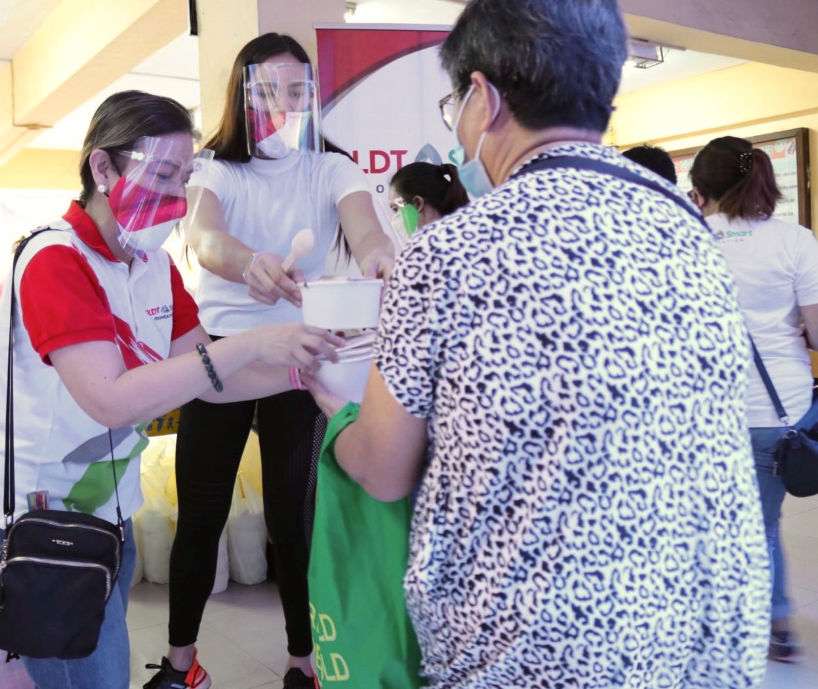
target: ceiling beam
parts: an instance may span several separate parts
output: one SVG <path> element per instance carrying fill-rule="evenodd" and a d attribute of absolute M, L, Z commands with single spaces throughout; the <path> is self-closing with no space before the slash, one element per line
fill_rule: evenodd
<path fill-rule="evenodd" d="M 715 54 L 782 67 L 818 73 L 818 54 L 810 53 L 723 35 L 643 17 L 635 17 L 626 13 L 625 17 L 630 35 L 668 46 L 677 46 L 699 52 Z"/>
<path fill-rule="evenodd" d="M 631 15 L 657 20 L 726 37 L 730 37 L 753 43 L 761 43 L 805 54 L 818 54 L 818 3 L 812 0 L 720 0 L 716 3 L 710 0 L 618 0 L 622 11 Z"/>
<path fill-rule="evenodd" d="M 0 63 L 0 166 L 11 156 L 3 156 L 3 151 L 8 151 L 12 154 L 25 146 L 38 135 L 40 129 L 14 125 L 15 121 L 13 109 L 13 85 L 12 66 L 11 62 Z"/>
<path fill-rule="evenodd" d="M 38 129 L 49 127 L 185 31 L 188 26 L 188 0 L 129 0 L 125 3 L 106 0 L 63 0 L 38 28 L 28 42 L 14 55 L 8 71 L 0 69 L 0 163 L 10 158 L 36 135 Z"/>
<path fill-rule="evenodd" d="M 807 71 L 818 72 L 818 34 L 813 30 L 818 24 L 818 2 L 811 0 L 722 0 L 715 4 L 710 0 L 689 0 L 685 2 L 648 0 L 619 0 L 631 36 L 671 46 L 681 46 L 694 51 L 723 55 L 740 59 Z"/>

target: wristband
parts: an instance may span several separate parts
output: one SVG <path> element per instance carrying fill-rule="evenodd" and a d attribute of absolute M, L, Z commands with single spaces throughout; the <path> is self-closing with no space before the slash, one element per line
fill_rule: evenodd
<path fill-rule="evenodd" d="M 293 391 L 294 390 L 305 390 L 306 388 L 303 384 L 300 374 L 300 370 L 294 366 L 289 367 L 289 376 Z"/>
<path fill-rule="evenodd" d="M 254 252 L 247 266 L 242 273 L 242 280 L 246 283 L 249 276 L 250 271 L 257 260 L 261 256 L 263 252 Z"/>
<path fill-rule="evenodd" d="M 204 344 L 200 343 L 196 343 L 196 350 L 200 355 L 212 385 L 217 392 L 222 392 L 223 388 L 223 385 L 216 373 L 210 358 Z"/>

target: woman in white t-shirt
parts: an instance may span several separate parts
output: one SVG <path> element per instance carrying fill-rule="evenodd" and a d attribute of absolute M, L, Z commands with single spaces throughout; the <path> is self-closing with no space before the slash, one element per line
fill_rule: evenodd
<path fill-rule="evenodd" d="M 299 280 L 320 278 L 339 225 L 364 276 L 386 277 L 393 263 L 393 246 L 379 225 L 365 176 L 349 158 L 336 153 L 320 153 L 317 148 L 315 80 L 305 50 L 289 36 L 268 33 L 251 40 L 236 56 L 229 82 L 225 110 L 218 131 L 205 146 L 215 150 L 214 174 L 192 179 L 191 186 L 204 188 L 198 212 L 186 234 L 203 270 L 196 297 L 203 326 L 215 338 L 232 335 L 262 323 L 301 321 Z M 289 659 L 283 687 L 291 689 L 314 686 L 310 659 L 312 648 L 307 587 L 308 533 L 313 507 L 308 495 L 320 431 L 315 431 L 320 412 L 307 391 L 297 391 L 234 405 L 191 404 L 183 406 L 177 438 L 176 465 L 179 505 L 177 533 L 171 557 L 169 651 L 148 689 L 187 685 L 191 667 L 197 667 L 195 644 L 204 608 L 214 581 L 219 538 L 228 515 L 237 468 L 256 412 L 261 452 L 265 515 L 275 551 L 278 585 L 286 622 Z M 316 239 L 313 250 L 288 270 L 282 264 L 297 231 L 312 228 Z"/>
<path fill-rule="evenodd" d="M 772 217 L 777 203 L 781 198 L 770 159 L 763 150 L 752 148 L 750 141 L 729 136 L 712 140 L 698 154 L 691 169 L 692 198 L 702 210 L 734 275 L 746 323 L 789 418 L 794 422 L 810 407 L 813 381 L 808 348 L 818 347 L 818 243 L 810 230 Z M 791 662 L 798 656 L 798 647 L 791 630 L 783 555 L 779 535 L 779 520 L 785 489 L 781 478 L 773 474 L 774 448 L 783 433 L 783 427 L 757 369 L 753 366 L 748 393 L 748 419 L 760 490 L 773 576 L 770 658 Z"/>

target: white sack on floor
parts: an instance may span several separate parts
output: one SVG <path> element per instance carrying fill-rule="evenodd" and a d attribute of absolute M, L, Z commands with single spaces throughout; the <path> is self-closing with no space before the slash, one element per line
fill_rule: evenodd
<path fill-rule="evenodd" d="M 220 536 L 218 552 L 217 565 L 214 584 L 211 594 L 219 593 L 225 590 L 228 584 L 229 570 L 228 545 L 228 540 L 227 529 L 225 528 Z"/>
<path fill-rule="evenodd" d="M 166 584 L 169 580 L 169 564 L 171 547 L 174 540 L 177 509 L 167 494 L 167 485 L 174 466 L 175 439 L 171 436 L 151 439 L 150 444 L 143 453 L 140 468 L 142 492 L 144 497 L 144 505 L 133 517 L 135 538 L 141 559 L 144 578 L 151 583 Z"/>
<path fill-rule="evenodd" d="M 169 569 L 170 553 L 174 536 L 174 522 L 168 514 L 168 508 L 160 506 L 158 501 L 147 502 L 134 517 L 134 528 L 142 562 L 143 576 L 149 582 L 160 584 L 165 584 L 169 582 Z"/>
<path fill-rule="evenodd" d="M 263 511 L 263 500 L 250 481 L 246 480 L 239 474 L 236 481 L 231 509 L 227 524 L 229 561 L 230 565 L 230 578 L 239 583 L 246 584 L 258 584 L 267 578 L 267 566 L 266 553 L 267 533 Z"/>
<path fill-rule="evenodd" d="M 142 581 L 143 577 L 143 569 L 141 557 L 139 550 L 139 546 L 136 549 L 136 554 L 134 571 L 131 583 L 131 588 L 135 586 Z"/>

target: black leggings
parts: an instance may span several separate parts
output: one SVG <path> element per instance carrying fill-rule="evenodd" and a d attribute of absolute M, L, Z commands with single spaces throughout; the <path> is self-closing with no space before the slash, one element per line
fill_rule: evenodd
<path fill-rule="evenodd" d="M 308 392 L 292 391 L 255 401 L 221 404 L 211 404 L 197 399 L 182 407 L 177 436 L 176 464 L 179 516 L 170 562 L 169 643 L 174 646 L 185 646 L 196 642 L 203 611 L 215 580 L 219 539 L 229 512 L 237 470 L 256 408 L 261 456 L 265 520 L 274 545 L 278 585 L 285 617 L 289 654 L 305 657 L 312 652 L 307 585 L 308 545 L 314 506 L 315 468 L 323 418 Z"/>

